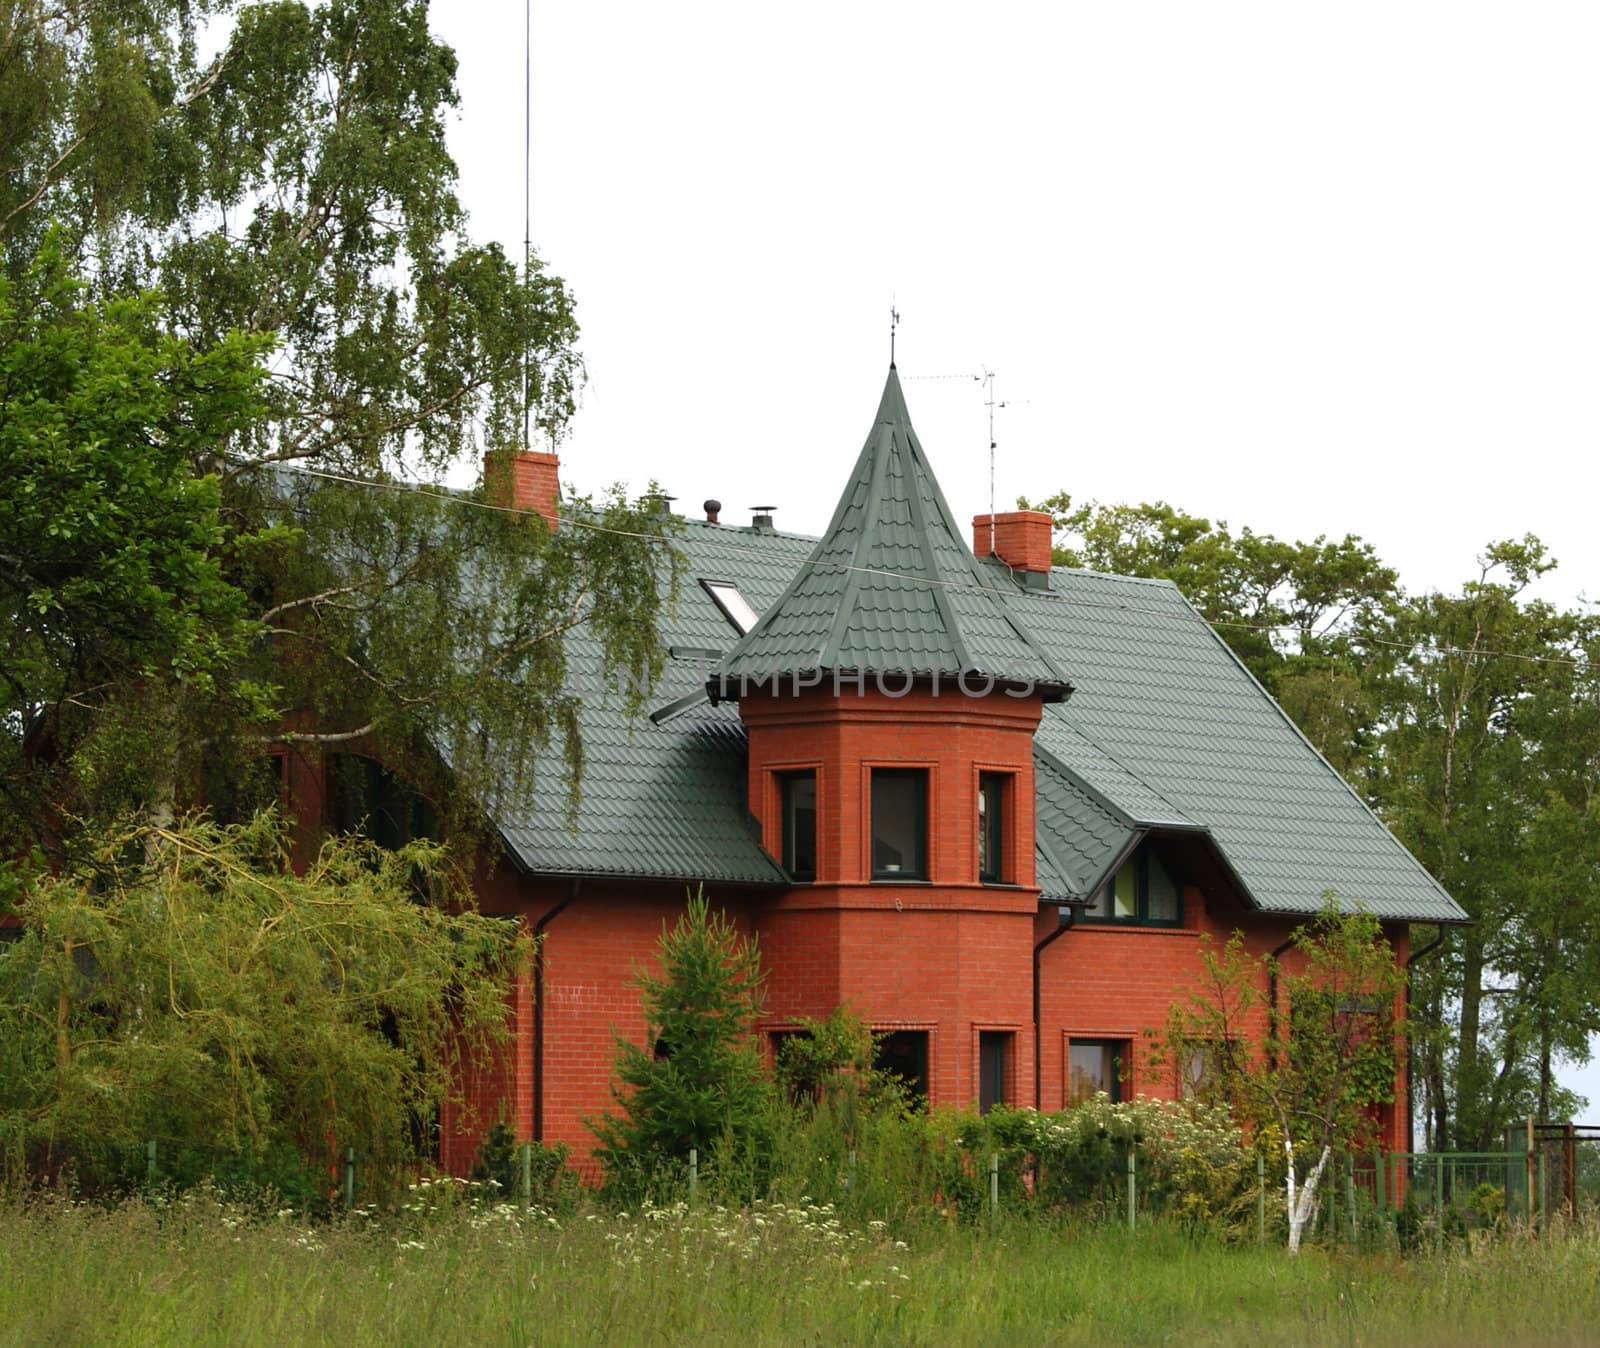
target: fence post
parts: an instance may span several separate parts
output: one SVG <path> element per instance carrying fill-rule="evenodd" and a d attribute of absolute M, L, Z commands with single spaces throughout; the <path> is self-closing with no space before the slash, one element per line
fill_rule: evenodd
<path fill-rule="evenodd" d="M 688 1173 L 689 1187 L 689 1193 L 691 1201 L 695 1198 L 698 1184 L 698 1153 L 697 1148 L 691 1148 L 689 1154 L 689 1169 Z"/>
<path fill-rule="evenodd" d="M 532 1182 L 532 1143 L 525 1142 L 520 1146 L 521 1176 L 521 1189 L 522 1205 L 525 1211 L 531 1204 Z"/>
<path fill-rule="evenodd" d="M 1000 1159 L 998 1153 L 992 1153 L 989 1170 L 989 1182 L 991 1215 L 997 1215 L 999 1208 L 999 1169 Z"/>
<path fill-rule="evenodd" d="M 1526 1129 L 1527 1148 L 1525 1165 L 1526 1173 L 1527 1219 L 1529 1238 L 1533 1236 L 1535 1229 L 1535 1156 L 1534 1117 L 1531 1113 L 1527 1116 Z"/>
<path fill-rule="evenodd" d="M 354 1206 L 356 1151 L 352 1146 L 346 1150 L 344 1174 L 344 1204 L 346 1212 L 352 1210 Z"/>
<path fill-rule="evenodd" d="M 1265 1244 L 1265 1191 L 1264 1158 L 1258 1151 L 1256 1158 L 1257 1204 L 1258 1243 Z"/>
<path fill-rule="evenodd" d="M 1435 1240 L 1436 1248 L 1442 1249 L 1444 1241 L 1444 1210 L 1445 1198 L 1444 1187 L 1445 1157 L 1441 1154 L 1436 1157 L 1435 1166 Z"/>
<path fill-rule="evenodd" d="M 848 1154 L 847 1183 L 847 1193 L 854 1195 L 856 1180 L 857 1154 L 853 1147 Z"/>
<path fill-rule="evenodd" d="M 1354 1178 L 1354 1154 L 1348 1154 L 1346 1160 L 1346 1188 L 1351 1242 L 1353 1246 L 1359 1244 L 1358 1214 L 1356 1199 L 1356 1190 Z"/>
<path fill-rule="evenodd" d="M 1338 1168 L 1337 1155 L 1331 1157 L 1325 1174 L 1323 1189 L 1325 1197 L 1321 1212 L 1324 1223 L 1324 1231 L 1331 1245 L 1336 1246 L 1340 1238 Z"/>
<path fill-rule="evenodd" d="M 1373 1155 L 1374 1181 L 1374 1202 L 1375 1210 L 1380 1219 L 1386 1211 L 1387 1205 L 1385 1190 L 1385 1176 L 1383 1170 L 1381 1149 L 1375 1149 Z"/>
<path fill-rule="evenodd" d="M 1136 1229 L 1136 1151 L 1135 1146 L 1130 1140 L 1127 1157 L 1127 1192 L 1126 1197 L 1128 1226 L 1130 1231 Z"/>
<path fill-rule="evenodd" d="M 152 1187 L 158 1182 L 157 1149 L 157 1140 L 151 1137 L 146 1144 L 147 1183 Z"/>
<path fill-rule="evenodd" d="M 1547 1206 L 1546 1173 L 1546 1157 L 1541 1149 L 1538 1158 L 1539 1229 L 1547 1234 L 1549 1230 L 1549 1222 Z"/>

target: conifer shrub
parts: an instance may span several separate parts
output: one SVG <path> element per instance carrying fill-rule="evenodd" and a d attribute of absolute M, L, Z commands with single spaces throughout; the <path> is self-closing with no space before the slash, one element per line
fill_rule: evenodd
<path fill-rule="evenodd" d="M 657 970 L 640 969 L 632 979 L 641 996 L 647 1027 L 644 1044 L 616 1035 L 615 1114 L 586 1121 L 596 1137 L 606 1190 L 627 1201 L 643 1193 L 670 1194 L 684 1187 L 691 1150 L 707 1181 L 747 1192 L 765 1188 L 771 1161 L 776 1089 L 754 1034 L 762 1006 L 763 979 L 756 940 L 741 936 L 723 911 L 713 911 L 701 888 L 689 897 L 683 916 L 658 939 Z"/>

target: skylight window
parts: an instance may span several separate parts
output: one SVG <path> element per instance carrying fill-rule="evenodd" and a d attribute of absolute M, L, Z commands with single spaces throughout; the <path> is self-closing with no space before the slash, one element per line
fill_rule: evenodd
<path fill-rule="evenodd" d="M 757 623 L 758 615 L 736 585 L 730 582 L 702 580 L 701 583 L 729 622 L 742 635 L 748 633 Z"/>

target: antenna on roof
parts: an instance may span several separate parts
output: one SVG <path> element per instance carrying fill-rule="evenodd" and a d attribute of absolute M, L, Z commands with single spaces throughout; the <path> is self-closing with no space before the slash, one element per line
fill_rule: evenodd
<path fill-rule="evenodd" d="M 891 307 L 890 353 L 890 369 L 895 368 L 895 346 L 897 325 L 900 318 L 892 296 Z"/>
<path fill-rule="evenodd" d="M 525 0 L 524 29 L 524 103 L 524 272 L 523 283 L 525 288 L 531 290 L 531 20 L 532 0 Z M 531 364 L 531 349 L 525 349 L 523 360 L 523 424 L 522 449 L 531 450 L 530 434 Z"/>
<path fill-rule="evenodd" d="M 995 413 L 997 408 L 1003 408 L 1013 405 L 1025 405 L 1026 400 L 1011 400 L 997 401 L 995 397 L 995 386 L 996 374 L 984 365 L 981 380 L 985 388 L 988 413 L 989 493 L 989 554 L 995 555 L 995 476 L 996 454 Z"/>

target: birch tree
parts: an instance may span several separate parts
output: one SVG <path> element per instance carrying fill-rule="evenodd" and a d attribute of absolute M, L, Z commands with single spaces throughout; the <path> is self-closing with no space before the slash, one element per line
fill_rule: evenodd
<path fill-rule="evenodd" d="M 1273 1147 L 1282 1155 L 1289 1251 L 1296 1254 L 1319 1209 L 1321 1185 L 1335 1153 L 1369 1146 L 1381 1107 L 1394 1101 L 1397 1038 L 1405 1029 L 1397 1010 L 1405 980 L 1379 924 L 1369 913 L 1330 908 L 1294 933 L 1291 956 L 1280 965 L 1269 956 L 1249 953 L 1239 932 L 1219 950 L 1202 951 L 1202 984 L 1186 1002 L 1174 1007 L 1161 1040 L 1164 1053 L 1176 1062 L 1190 1062 L 1197 1054 L 1207 1063 L 1203 1089 L 1225 1100 L 1254 1131 L 1259 1145 Z"/>
<path fill-rule="evenodd" d="M 204 361 L 244 340 L 268 355 L 250 414 L 176 444 L 195 505 L 216 530 L 205 557 L 230 592 L 248 637 L 210 671 L 220 700 L 175 665 L 104 680 L 66 716 L 46 688 L 24 681 L 16 700 L 59 764 L 76 760 L 75 807 L 86 811 L 85 781 L 143 797 L 159 821 L 202 774 L 246 775 L 266 736 L 288 726 L 302 746 L 364 747 L 435 773 L 428 790 L 460 805 L 509 796 L 542 756 L 578 791 L 583 753 L 566 671 L 568 633 L 584 629 L 590 680 L 617 675 L 635 705 L 662 665 L 654 625 L 676 582 L 667 521 L 620 491 L 596 502 L 570 499 L 562 529 L 488 509 L 485 499 L 428 488 L 489 450 L 555 442 L 573 411 L 582 373 L 573 296 L 535 251 L 519 257 L 471 236 L 444 133 L 458 99 L 455 54 L 431 34 L 426 0 L 151 0 L 138 4 L 20 0 L 0 10 L 0 271 L 20 285 L 51 228 L 93 304 L 143 294 L 164 334 Z M 112 387 L 102 394 L 137 433 L 126 439 L 144 454 L 153 442 L 131 399 Z M 69 447 L 60 458 L 85 493 L 105 486 Z M 16 508 L 17 478 L 0 481 L 0 516 Z"/>

